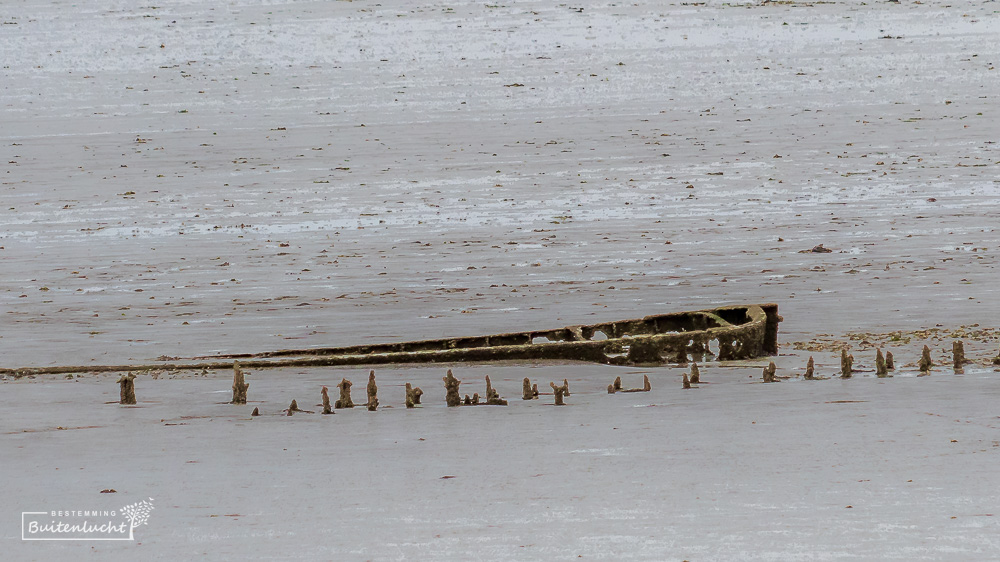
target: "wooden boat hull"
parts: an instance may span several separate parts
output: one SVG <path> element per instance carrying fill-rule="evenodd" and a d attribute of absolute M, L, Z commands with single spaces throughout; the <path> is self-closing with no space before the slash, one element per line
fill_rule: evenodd
<path fill-rule="evenodd" d="M 344 347 L 283 350 L 268 352 L 197 357 L 181 361 L 141 365 L 100 365 L 10 369 L 0 369 L 0 373 L 12 373 L 16 375 L 106 371 L 125 371 L 230 368 L 235 359 L 245 368 L 271 368 L 289 366 L 321 366 L 432 363 L 562 360 L 567 361 L 584 361 L 614 365 L 657 365 L 714 360 L 722 361 L 748 359 L 777 354 L 777 330 L 782 318 L 778 315 L 776 304 L 726 306 L 712 309 L 647 316 L 643 318 L 543 330 L 491 335 Z"/>
<path fill-rule="evenodd" d="M 236 359 L 249 366 L 248 360 L 314 356 L 324 364 L 334 365 L 442 362 L 484 362 L 508 360 L 575 360 L 617 365 L 683 363 L 713 358 L 720 361 L 746 359 L 777 354 L 778 313 L 776 304 L 725 306 L 714 309 L 647 316 L 643 318 L 553 329 L 492 335 L 346 347 L 285 350 L 255 354 L 215 356 Z"/>

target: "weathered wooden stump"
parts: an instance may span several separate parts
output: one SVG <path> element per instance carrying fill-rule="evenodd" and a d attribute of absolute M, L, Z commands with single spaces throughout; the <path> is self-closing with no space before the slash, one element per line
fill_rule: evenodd
<path fill-rule="evenodd" d="M 771 361 L 768 366 L 764 368 L 762 374 L 763 378 L 763 382 L 770 383 L 779 382 L 775 375 L 776 373 L 776 367 L 775 362 Z"/>
<path fill-rule="evenodd" d="M 368 403 L 366 404 L 368 411 L 376 411 L 379 403 L 377 396 L 377 391 L 378 389 L 375 380 L 375 371 L 371 369 L 367 386 Z"/>
<path fill-rule="evenodd" d="M 233 366 L 234 375 L 232 388 L 233 392 L 232 404 L 246 404 L 247 400 L 247 391 L 249 384 L 245 382 L 244 374 L 239 365 L 238 361 L 234 361 Z"/>
<path fill-rule="evenodd" d="M 564 398 L 565 396 L 569 396 L 568 384 L 564 379 L 564 384 L 561 386 L 556 386 L 555 383 L 550 382 L 550 385 L 553 390 L 555 398 L 554 404 L 560 406 L 565 405 Z"/>
<path fill-rule="evenodd" d="M 459 392 L 459 388 L 461 381 L 455 378 L 451 370 L 449 369 L 446 375 L 442 380 L 444 381 L 446 390 L 446 402 L 448 407 L 458 407 L 462 402 Z"/>
<path fill-rule="evenodd" d="M 876 376 L 880 378 L 885 378 L 891 376 L 888 372 L 886 361 L 881 349 L 878 349 L 876 357 Z"/>
<path fill-rule="evenodd" d="M 135 405 L 137 402 L 135 395 L 134 382 L 136 375 L 130 372 L 125 375 L 121 375 L 117 382 L 120 386 L 120 404 L 127 405 Z"/>
<path fill-rule="evenodd" d="M 487 374 L 486 379 L 487 387 L 485 401 L 485 405 L 500 405 L 504 406 L 508 405 L 507 401 L 501 398 L 497 390 L 493 387 L 489 376 Z"/>
<path fill-rule="evenodd" d="M 340 398 L 336 401 L 334 405 L 336 409 L 347 408 L 353 408 L 355 405 L 352 400 L 351 395 L 351 390 L 352 382 L 343 377 L 342 380 L 337 386 L 340 391 Z"/>
<path fill-rule="evenodd" d="M 333 414 L 334 412 L 331 406 L 327 386 L 322 386 L 322 390 L 321 392 L 322 396 L 323 414 Z"/>
<path fill-rule="evenodd" d="M 853 371 L 853 365 L 854 359 L 853 355 L 848 355 L 846 349 L 842 349 L 841 354 L 841 378 L 848 379 L 846 378 L 851 378 Z"/>
<path fill-rule="evenodd" d="M 414 389 L 410 383 L 406 383 L 405 388 L 406 396 L 405 400 L 406 408 L 413 408 L 420 403 L 420 397 L 422 394 L 422 390 L 419 388 Z"/>
<path fill-rule="evenodd" d="M 965 364 L 970 363 L 965 357 L 964 346 L 964 342 L 960 340 L 953 341 L 953 368 L 956 370 L 961 370 Z"/>
<path fill-rule="evenodd" d="M 923 373 L 928 374 L 933 364 L 930 354 L 930 350 L 928 346 L 924 345 L 922 350 L 922 354 L 918 364 L 919 370 Z"/>
<path fill-rule="evenodd" d="M 767 367 L 771 381 L 772 382 L 780 382 L 779 378 L 776 374 L 777 369 L 775 363 L 772 361 L 770 361 L 768 367 Z M 781 378 L 789 378 L 787 377 L 779 377 Z"/>
<path fill-rule="evenodd" d="M 411 408 L 415 408 L 415 403 L 413 400 L 413 389 L 411 383 L 405 383 L 405 407 L 409 409 Z"/>

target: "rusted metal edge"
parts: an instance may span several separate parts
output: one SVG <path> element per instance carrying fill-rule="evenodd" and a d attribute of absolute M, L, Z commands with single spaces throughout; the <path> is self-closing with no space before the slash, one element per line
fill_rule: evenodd
<path fill-rule="evenodd" d="M 0 373 L 17 375 L 158 370 L 194 370 L 231 368 L 235 359 L 245 368 L 260 368 L 422 363 L 488 362 L 510 360 L 574 360 L 616 365 L 658 365 L 694 361 L 747 359 L 777 354 L 778 313 L 776 304 L 726 306 L 712 309 L 647 316 L 643 318 L 527 332 L 345 347 L 294 349 L 255 353 L 195 357 L 180 363 L 171 362 L 131 365 L 99 365 L 10 368 L 0 368 Z"/>

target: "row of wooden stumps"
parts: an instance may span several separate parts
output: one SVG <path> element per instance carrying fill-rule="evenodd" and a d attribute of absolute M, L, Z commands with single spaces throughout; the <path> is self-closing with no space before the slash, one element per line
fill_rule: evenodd
<path fill-rule="evenodd" d="M 486 390 L 485 401 L 480 401 L 479 393 L 474 393 L 472 397 L 466 394 L 462 400 L 459 389 L 461 381 L 454 376 L 452 371 L 448 370 L 446 375 L 443 379 L 446 391 L 446 402 L 449 407 L 475 405 L 481 404 L 507 406 L 509 401 L 501 398 L 498 392 L 493 388 L 489 375 L 485 377 L 487 387 Z M 570 395 L 568 382 L 565 378 L 561 387 L 550 382 L 555 398 L 555 405 L 565 405 L 564 398 Z M 522 400 L 528 400 L 537 399 L 540 394 L 536 384 L 531 383 L 530 379 L 526 377 L 522 382 Z"/>
<path fill-rule="evenodd" d="M 620 392 L 624 392 L 628 393 L 635 392 L 647 392 L 651 390 L 651 386 L 647 375 L 643 375 L 643 388 L 635 388 L 623 389 L 622 384 L 621 377 L 617 377 L 613 383 L 607 387 L 608 394 L 614 394 Z M 697 369 L 696 365 L 693 365 L 693 369 Z M 685 373 L 685 379 L 687 376 Z"/>
<path fill-rule="evenodd" d="M 882 353 L 882 349 L 877 349 L 875 361 L 876 369 L 876 376 L 880 378 L 893 377 L 889 372 L 895 370 L 894 359 L 892 352 Z M 964 345 L 963 341 L 953 341 L 953 367 L 955 371 L 962 371 L 964 366 L 973 362 L 965 358 Z M 854 356 L 847 353 L 847 349 L 842 349 L 840 360 L 840 378 L 847 379 L 852 377 L 854 372 Z M 934 365 L 929 347 L 924 345 L 917 365 L 920 372 L 919 376 L 927 376 Z M 773 361 L 763 370 L 763 383 L 776 382 L 780 379 L 789 377 L 776 377 L 776 367 Z M 814 360 L 810 355 L 803 379 L 808 380 L 819 380 L 829 378 L 815 375 Z M 993 364 L 1000 364 L 1000 356 L 993 360 Z"/>
<path fill-rule="evenodd" d="M 461 381 L 454 377 L 453 372 L 449 369 L 443 380 L 446 391 L 446 402 L 449 407 L 477 405 L 490 405 L 505 406 L 509 404 L 493 386 L 489 376 L 485 376 L 486 390 L 483 400 L 477 392 L 471 397 L 467 395 L 462 398 L 459 392 Z M 335 409 L 355 408 L 355 404 L 351 397 L 352 382 L 344 377 L 337 386 L 341 396 L 331 405 L 328 387 L 323 386 L 321 391 L 323 414 L 333 414 Z M 234 372 L 231 404 L 246 404 L 249 385 L 245 380 L 245 375 L 237 360 L 233 365 Z M 129 373 L 120 377 L 118 381 L 121 387 L 120 404 L 136 404 L 134 385 L 135 374 Z M 368 400 L 365 405 L 369 411 L 376 411 L 379 406 L 378 393 L 374 369 L 369 374 L 367 389 Z M 561 385 L 550 382 L 555 405 L 565 405 L 565 398 L 571 396 L 568 380 L 564 379 Z M 422 390 L 405 383 L 405 404 L 407 408 L 413 408 L 421 404 Z M 648 376 L 644 375 L 642 388 L 622 389 L 621 378 L 617 377 L 612 385 L 608 385 L 608 393 L 649 391 L 651 387 Z M 522 399 L 530 400 L 539 398 L 538 386 L 525 377 L 522 386 Z M 312 412 L 300 409 L 294 399 L 286 410 L 288 416 L 296 412 Z M 693 366 L 694 382 L 697 382 L 697 365 Z M 260 415 L 259 409 L 255 407 L 252 416 Z M 689 381 L 685 373 L 685 384 Z"/>
<path fill-rule="evenodd" d="M 328 386 L 323 386 L 321 390 L 323 415 L 335 414 L 334 409 L 345 409 L 354 408 L 355 404 L 351 397 L 351 388 L 354 383 L 343 377 L 341 382 L 336 385 L 340 392 L 340 397 L 331 405 Z M 364 404 L 368 411 L 377 411 L 379 400 L 377 395 L 378 389 L 375 379 L 375 372 L 371 369 L 366 390 L 368 401 Z M 407 408 L 411 408 L 420 403 L 420 396 L 424 393 L 418 388 L 414 389 L 411 384 L 406 383 L 406 402 Z M 291 416 L 295 412 L 303 412 L 312 413 L 298 408 L 294 399 L 286 411 L 286 415 Z M 246 404 L 245 392 L 241 397 L 243 402 L 236 402 L 235 385 L 233 404 Z M 251 415 L 255 416 L 259 415 L 259 411 L 256 407 Z M 238 368 L 234 364 L 234 371 Z"/>
<path fill-rule="evenodd" d="M 477 392 L 471 398 L 468 394 L 462 400 L 459 390 L 460 380 L 454 377 L 453 372 L 449 369 L 443 380 L 446 391 L 446 402 L 449 407 L 464 405 L 492 405 L 505 406 L 509 404 L 493 386 L 489 375 L 485 377 L 486 385 L 485 400 L 481 401 L 480 396 Z M 334 414 L 334 409 L 353 408 L 355 405 L 351 397 L 351 387 L 353 383 L 344 377 L 337 386 L 340 391 L 340 398 L 331 406 L 327 386 L 322 386 L 323 414 Z M 245 404 L 248 385 L 245 381 L 238 362 L 234 363 L 233 404 Z M 368 400 L 366 406 L 369 411 L 376 411 L 379 403 L 374 369 L 369 374 L 367 389 Z M 413 387 L 410 383 L 405 383 L 405 404 L 407 408 L 414 408 L 421 403 L 422 389 Z M 568 380 L 564 379 L 562 387 L 550 383 L 555 392 L 555 405 L 564 405 L 563 396 L 569 396 Z M 532 385 L 526 377 L 523 382 L 524 386 L 524 399 L 538 398 L 537 384 Z M 301 411 L 294 400 L 287 410 L 287 415 L 292 415 L 296 411 Z M 253 415 L 259 415 L 259 410 L 255 407 Z"/>

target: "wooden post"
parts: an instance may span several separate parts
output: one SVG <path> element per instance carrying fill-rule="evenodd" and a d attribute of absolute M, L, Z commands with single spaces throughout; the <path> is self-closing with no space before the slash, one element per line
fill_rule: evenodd
<path fill-rule="evenodd" d="M 331 407 L 330 398 L 329 400 L 328 390 L 327 386 L 322 386 L 321 395 L 322 393 L 323 414 L 333 414 L 334 412 Z"/>
<path fill-rule="evenodd" d="M 342 377 L 342 381 L 337 385 L 340 391 L 340 399 L 335 402 L 334 406 L 339 409 L 342 408 L 353 408 L 354 404 L 351 397 L 351 390 L 352 382 Z"/>
<path fill-rule="evenodd" d="M 964 344 L 960 339 L 953 342 L 953 366 L 955 370 L 961 370 L 965 364 L 969 362 L 965 359 Z"/>
<path fill-rule="evenodd" d="M 880 348 L 879 350 L 878 348 L 876 358 L 876 373 L 877 377 L 882 378 L 889 377 L 885 359 Z"/>
<path fill-rule="evenodd" d="M 135 374 L 129 372 L 129 373 L 120 377 L 117 382 L 120 386 L 120 404 L 127 405 L 133 405 L 137 403 L 135 395 L 134 384 Z"/>
<path fill-rule="evenodd" d="M 848 355 L 846 349 L 842 349 L 841 356 L 841 378 L 848 379 L 846 378 L 851 378 L 853 370 L 853 362 L 854 360 L 853 355 Z"/>
<path fill-rule="evenodd" d="M 446 402 L 449 407 L 456 407 L 461 405 L 462 401 L 459 392 L 459 388 L 461 381 L 455 378 L 451 370 L 449 369 L 446 375 L 442 380 L 444 381 L 446 390 Z"/>
<path fill-rule="evenodd" d="M 930 370 L 933 365 L 930 354 L 930 350 L 928 346 L 924 344 L 922 351 L 921 359 L 918 364 L 920 372 L 928 375 Z"/>
<path fill-rule="evenodd" d="M 368 411 L 376 411 L 379 403 L 377 396 L 377 386 L 375 380 L 375 371 L 371 369 L 367 389 L 368 402 L 366 404 Z"/>
<path fill-rule="evenodd" d="M 239 365 L 238 361 L 234 361 L 233 366 L 234 375 L 232 388 L 233 392 L 232 404 L 246 404 L 247 400 L 247 391 L 249 384 L 245 383 L 244 374 Z"/>
<path fill-rule="evenodd" d="M 535 397 L 532 391 L 532 387 L 529 378 L 525 377 L 522 382 L 522 400 L 530 400 L 535 398 Z"/>
<path fill-rule="evenodd" d="M 553 390 L 555 398 L 555 405 L 560 406 L 565 405 L 564 397 L 569 395 L 568 387 L 568 383 L 564 380 L 564 384 L 561 386 L 556 386 L 555 383 L 550 382 L 550 385 Z"/>

